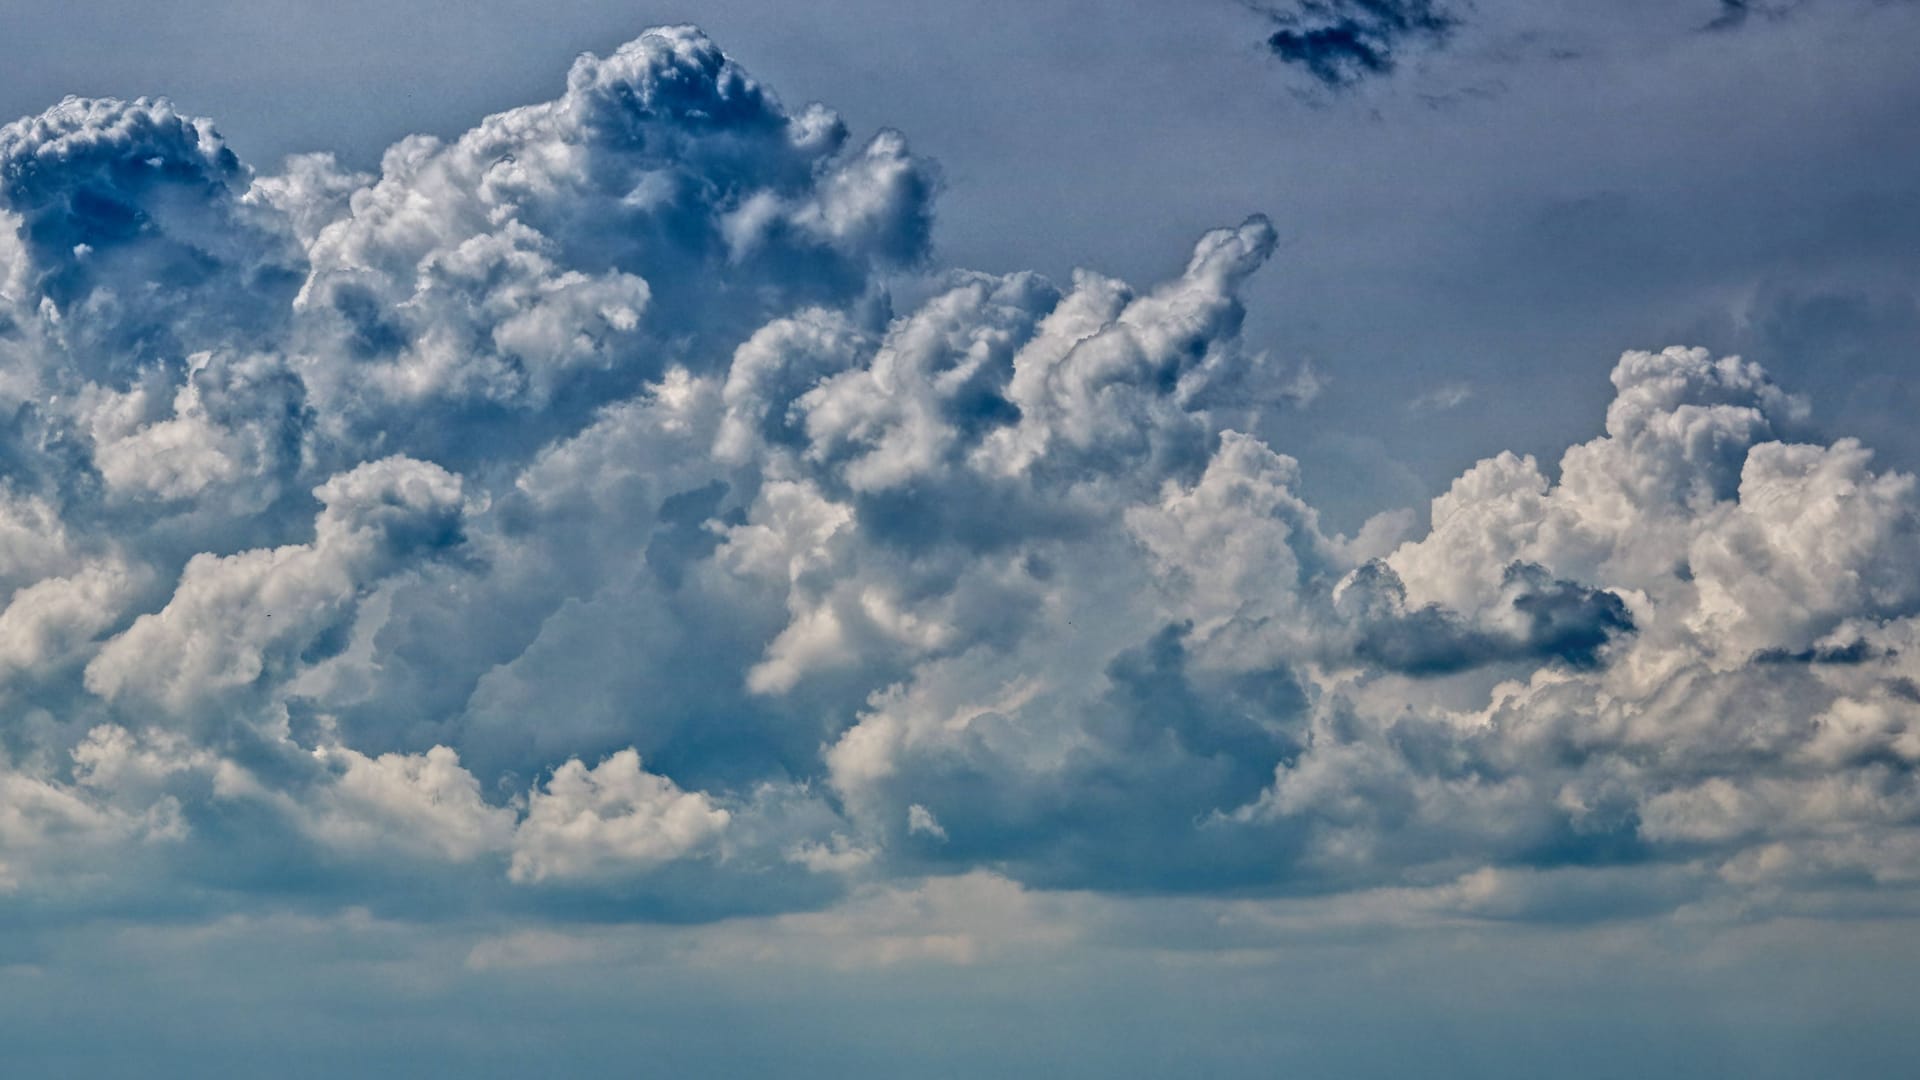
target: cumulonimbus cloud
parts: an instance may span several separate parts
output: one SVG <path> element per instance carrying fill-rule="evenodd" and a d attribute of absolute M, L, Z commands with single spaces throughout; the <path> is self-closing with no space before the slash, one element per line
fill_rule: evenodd
<path fill-rule="evenodd" d="M 816 904 L 863 879 L 994 870 L 1030 885 L 1137 891 L 1325 891 L 1450 880 L 1494 868 L 1642 866 L 1660 905 L 1722 891 L 1797 903 L 1920 880 L 1920 495 L 1855 442 L 1806 442 L 1803 404 L 1751 364 L 1683 348 L 1624 355 L 1602 436 L 1569 448 L 1556 470 L 1508 453 L 1479 462 L 1435 501 L 1424 533 L 1385 516 L 1359 540 L 1330 534 L 1300 493 L 1299 463 L 1209 412 L 1222 390 L 1288 379 L 1240 344 L 1241 284 L 1274 254 L 1275 227 L 1259 216 L 1201 237 L 1181 274 L 1142 288 L 1085 270 L 1066 282 L 930 268 L 935 173 L 892 132 L 858 143 L 825 107 L 789 108 L 696 30 L 666 27 L 573 67 L 560 98 L 491 116 L 456 140 L 403 139 L 368 176 L 313 155 L 262 176 L 234 158 L 210 125 L 160 101 L 67 101 L 0 132 L 0 732 L 0 888 L 47 911 L 125 910 L 250 889 L 401 908 L 457 879 L 472 904 L 697 918 Z M 886 286 L 900 274 L 924 278 L 926 301 L 898 309 Z"/>

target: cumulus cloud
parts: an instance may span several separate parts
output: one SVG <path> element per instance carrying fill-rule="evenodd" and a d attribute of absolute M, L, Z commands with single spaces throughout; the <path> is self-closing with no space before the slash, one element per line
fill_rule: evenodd
<path fill-rule="evenodd" d="M 279 224 L 244 201 L 251 174 L 205 120 L 182 116 L 166 101 L 142 99 L 131 102 L 69 98 L 46 112 L 0 128 L 6 207 L 14 235 L 9 297 L 20 309 L 14 333 L 31 333 L 54 368 L 113 385 L 130 380 L 146 365 L 180 361 L 187 350 L 240 342 L 279 329 L 304 264 L 299 247 L 280 234 Z"/>
<path fill-rule="evenodd" d="M 457 541 L 462 487 L 458 478 L 433 464 L 396 457 L 370 462 L 328 480 L 313 492 L 323 507 L 315 522 L 313 543 L 225 556 L 201 553 L 188 562 L 171 599 L 159 611 L 139 616 L 125 631 L 104 644 L 86 669 L 86 689 L 109 700 L 136 694 L 177 713 L 209 709 L 224 692 L 255 688 L 298 661 L 326 634 L 350 618 L 352 605 L 382 576 L 408 566 L 417 556 Z"/>
<path fill-rule="evenodd" d="M 1580 881 L 1657 909 L 1715 893 L 1753 901 L 1907 887 L 1920 877 L 1920 493 L 1857 442 L 1813 440 L 1804 403 L 1749 362 L 1686 348 L 1622 355 L 1602 433 L 1550 463 L 1506 452 L 1474 464 L 1418 517 L 1388 512 L 1351 539 L 1330 535 L 1257 410 L 1309 401 L 1327 377 L 1243 345 L 1241 289 L 1277 246 L 1265 217 L 1205 233 L 1171 279 L 1137 286 L 1086 269 L 1063 281 L 929 266 L 935 171 L 891 131 L 858 141 L 825 106 L 788 107 L 699 32 L 680 26 L 574 64 L 558 98 L 492 115 L 456 139 L 404 139 L 366 176 L 311 154 L 263 176 L 169 103 L 70 100 L 0 131 L 0 391 L 9 421 L 0 511 L 0 886 L 27 900 L 91 893 L 128 906 L 261 888 L 400 906 L 456 883 L 472 905 L 695 918 L 815 907 L 849 891 L 884 907 L 917 895 L 1031 897 L 1033 890 L 1387 892 L 1457 882 L 1447 903 L 1512 918 L 1591 910 Z M 1453 17 L 1435 6 L 1309 4 L 1284 39 L 1314 76 L 1335 83 L 1388 68 L 1402 42 L 1443 36 Z M 899 948 L 962 961 L 974 948 L 957 933 Z M 1450 383 L 1420 409 L 1466 400 Z"/>
<path fill-rule="evenodd" d="M 625 749 L 590 769 L 577 759 L 565 762 L 531 798 L 526 818 L 516 834 L 509 875 L 516 881 L 538 882 L 551 878 L 621 875 L 674 859 L 715 840 L 726 827 L 731 816 L 702 794 L 682 791 L 670 780 L 643 771 L 637 753 Z"/>
<path fill-rule="evenodd" d="M 331 408 L 393 436 L 393 415 L 437 402 L 456 407 L 510 409 L 518 424 L 538 423 L 555 396 L 595 388 L 601 397 L 635 389 L 685 352 L 710 361 L 767 319 L 807 302 L 841 303 L 864 292 L 876 267 L 913 264 L 927 249 L 933 176 L 895 133 L 884 132 L 855 148 L 838 116 L 818 105 L 792 112 L 705 37 L 685 27 L 651 31 L 605 58 L 584 55 L 572 68 L 560 99 L 497 114 L 450 144 L 419 136 L 396 144 L 382 160 L 380 175 L 341 201 L 336 192 L 355 185 L 324 160 L 300 159 L 293 176 L 263 190 L 260 197 L 310 233 L 307 278 L 294 304 L 322 346 L 352 354 L 358 363 L 312 371 L 309 382 Z"/>
<path fill-rule="evenodd" d="M 339 771 L 321 796 L 322 806 L 311 816 L 311 829 L 326 843 L 345 848 L 412 848 L 428 856 L 459 862 L 508 846 L 517 816 L 509 808 L 489 806 L 482 798 L 477 780 L 461 766 L 457 752 L 440 745 L 419 754 L 386 753 L 373 758 L 345 747 L 322 747 L 313 752 L 320 762 Z"/>
<path fill-rule="evenodd" d="M 1617 636 L 1635 628 L 1626 604 L 1618 595 L 1551 578 L 1541 566 L 1522 562 L 1510 563 L 1502 576 L 1503 602 L 1483 620 L 1467 620 L 1435 603 L 1410 609 L 1402 583 L 1389 565 L 1375 560 L 1357 569 L 1341 586 L 1335 605 L 1354 618 L 1361 634 L 1355 650 L 1360 657 L 1385 669 L 1416 675 L 1438 675 L 1485 666 L 1499 661 L 1556 659 L 1581 668 L 1599 664 L 1601 648 Z"/>

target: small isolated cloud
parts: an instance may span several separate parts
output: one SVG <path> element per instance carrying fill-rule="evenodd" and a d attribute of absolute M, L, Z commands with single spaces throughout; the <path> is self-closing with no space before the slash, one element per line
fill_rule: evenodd
<path fill-rule="evenodd" d="M 1280 61 L 1299 68 L 1324 87 L 1337 90 L 1393 72 L 1408 47 L 1443 45 L 1458 24 L 1458 17 L 1437 0 L 1302 0 L 1292 9 L 1268 12 L 1279 26 L 1267 39 L 1266 46 Z"/>
<path fill-rule="evenodd" d="M 1719 0 L 1717 13 L 1701 27 L 1702 31 L 1712 33 L 1738 30 L 1746 26 L 1755 18 L 1778 20 L 1791 16 L 1804 5 L 1805 0 L 1776 0 L 1769 2 L 1761 0 Z"/>
<path fill-rule="evenodd" d="M 1709 31 L 1722 31 L 1735 29 L 1745 24 L 1752 12 L 1752 7 L 1749 0 L 1719 0 L 1719 11 L 1703 28 Z"/>
<path fill-rule="evenodd" d="M 1302 409 L 1311 404 L 1321 396 L 1332 381 L 1330 377 L 1316 368 L 1310 360 L 1302 360 L 1292 376 L 1281 385 L 1280 396 Z"/>
<path fill-rule="evenodd" d="M 1473 398 L 1475 391 L 1471 384 L 1459 381 L 1446 383 L 1418 395 L 1408 402 L 1409 411 L 1419 414 L 1445 412 L 1459 407 Z"/>
<path fill-rule="evenodd" d="M 932 839 L 945 841 L 948 837 L 946 831 L 932 812 L 923 805 L 915 803 L 908 807 L 908 830 L 910 834 L 925 835 Z"/>
<path fill-rule="evenodd" d="M 1771 22 L 1778 22 L 1795 16 L 1808 6 L 1807 0 L 1718 0 L 1718 8 L 1714 15 L 1700 27 L 1700 32 L 1715 33 L 1735 31 L 1751 26 L 1756 19 Z"/>

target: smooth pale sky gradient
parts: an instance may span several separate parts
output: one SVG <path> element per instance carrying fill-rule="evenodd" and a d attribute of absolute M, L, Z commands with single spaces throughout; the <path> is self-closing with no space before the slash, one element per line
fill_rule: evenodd
<path fill-rule="evenodd" d="M 1910 1072 L 1920 991 L 1920 718 L 1920 514 L 1907 472 L 1920 470 L 1920 3 L 1782 0 L 1718 30 L 1712 0 L 1478 0 L 1444 39 L 1403 42 L 1393 71 L 1329 89 L 1267 50 L 1277 7 L 1222 1 L 797 2 L 0 0 L 0 124 L 78 96 L 166 95 L 265 178 L 308 151 L 367 174 L 408 134 L 457 139 L 491 113 L 561 97 L 576 55 L 609 56 L 647 27 L 694 22 L 794 114 L 823 101 L 851 130 L 845 157 L 688 151 L 688 175 L 776 191 L 770 226 L 706 260 L 595 234 L 638 198 L 550 164 L 571 193 L 514 207 L 552 238 L 538 259 L 433 292 L 471 221 L 466 163 L 404 178 L 364 231 L 290 239 L 299 212 L 345 221 L 345 199 L 293 183 L 262 203 L 140 203 L 217 257 L 203 277 L 162 255 L 101 270 L 108 242 L 0 241 L 0 282 L 5 410 L 0 606 L 0 1044 L 25 1075 L 1897 1077 Z M 1082 267 L 1129 282 L 1152 302 L 1088 318 L 1169 345 L 1156 375 L 1112 375 L 1132 398 L 1026 397 L 924 344 L 895 345 L 878 380 L 875 281 L 904 317 L 972 271 L 1041 273 L 1067 291 Z M 392 389 L 440 330 L 469 354 L 552 337 L 562 361 L 485 401 Z M 1010 277 L 945 310 L 954 339 L 1040 341 L 1060 296 Z M 23 298 L 147 275 L 169 292 L 56 319 Z M 1015 421 L 1057 422 L 1029 487 L 994 488 Z M 903 132 L 919 170 L 893 188 L 847 164 L 882 128 Z M 847 313 L 763 343 L 758 377 L 742 340 L 807 302 Z M 408 247 L 406 194 L 449 236 Z M 702 424 L 756 405 L 729 452 Z M 1215 413 L 1195 421 L 1175 374 Z"/>

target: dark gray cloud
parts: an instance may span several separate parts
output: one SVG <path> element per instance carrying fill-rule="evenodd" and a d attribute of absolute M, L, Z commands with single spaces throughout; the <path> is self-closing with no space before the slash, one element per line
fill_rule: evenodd
<path fill-rule="evenodd" d="M 1267 38 L 1267 48 L 1283 62 L 1299 67 L 1323 86 L 1338 89 L 1394 71 L 1405 48 L 1444 43 L 1460 21 L 1454 12 L 1436 0 L 1305 0 L 1295 9 L 1271 14 L 1280 27 Z"/>
<path fill-rule="evenodd" d="M 1719 12 L 1705 25 L 1704 29 L 1716 32 L 1736 29 L 1744 25 L 1753 12 L 1749 0 L 1719 0 Z"/>
<path fill-rule="evenodd" d="M 1719 0 L 1719 12 L 1701 28 L 1704 32 L 1713 33 L 1736 31 L 1748 26 L 1753 19 L 1778 20 L 1794 15 L 1806 6 L 1806 0 L 1759 0 Z"/>
<path fill-rule="evenodd" d="M 1409 609 L 1404 588 L 1391 567 L 1377 559 L 1358 569 L 1345 585 L 1339 604 L 1362 624 L 1358 654 L 1386 668 L 1414 675 L 1443 675 L 1497 663 L 1558 661 L 1580 669 L 1599 665 L 1602 649 L 1616 637 L 1634 631 L 1634 623 L 1623 601 L 1616 594 L 1553 578 L 1539 565 L 1515 561 L 1503 571 L 1506 610 L 1486 621 L 1498 624 L 1506 614 L 1511 626 L 1475 625 L 1435 603 Z"/>

